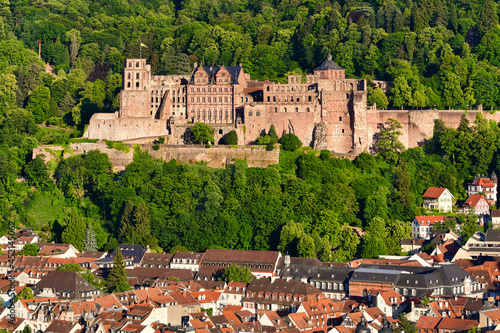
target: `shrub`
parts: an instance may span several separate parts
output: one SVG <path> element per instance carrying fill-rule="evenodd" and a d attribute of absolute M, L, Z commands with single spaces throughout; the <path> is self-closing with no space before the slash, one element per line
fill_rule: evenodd
<path fill-rule="evenodd" d="M 270 143 L 266 146 L 266 150 L 269 151 L 270 151 L 274 150 L 275 146 L 271 143 Z"/>
<path fill-rule="evenodd" d="M 257 138 L 256 142 L 260 145 L 267 145 L 271 143 L 271 137 L 269 135 L 265 135 Z"/>
<path fill-rule="evenodd" d="M 302 146 L 302 143 L 297 136 L 291 133 L 287 133 L 289 134 L 285 134 L 280 140 L 280 144 L 281 143 L 284 150 L 293 152 L 295 151 Z"/>
<path fill-rule="evenodd" d="M 152 149 L 156 151 L 158 151 L 160 147 L 159 143 L 155 143 L 154 145 L 153 143 Z"/>
<path fill-rule="evenodd" d="M 237 145 L 238 143 L 238 138 L 237 134 L 235 130 L 231 130 L 226 136 L 225 139 L 225 143 L 229 145 Z"/>

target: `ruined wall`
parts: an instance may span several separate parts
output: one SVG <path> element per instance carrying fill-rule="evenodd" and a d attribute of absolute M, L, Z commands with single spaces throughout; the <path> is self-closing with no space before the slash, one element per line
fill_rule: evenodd
<path fill-rule="evenodd" d="M 373 148 L 376 143 L 379 131 L 383 128 L 385 123 L 389 118 L 393 118 L 400 122 L 403 127 L 400 139 L 406 148 L 412 148 L 420 146 L 433 135 L 434 121 L 440 118 L 444 123 L 446 127 L 455 128 L 459 126 L 461 115 L 467 111 L 467 118 L 472 125 L 477 113 L 482 113 L 486 120 L 500 121 L 500 113 L 491 114 L 480 110 L 382 110 L 377 110 L 373 108 L 369 108 L 367 114 L 368 147 L 372 153 Z"/>
<path fill-rule="evenodd" d="M 88 127 L 84 135 L 84 138 L 104 140 L 121 141 L 147 137 L 151 137 L 168 136 L 170 133 L 167 124 L 167 120 L 154 119 L 150 118 L 118 118 L 118 113 L 97 113 L 92 116 Z"/>
<path fill-rule="evenodd" d="M 168 161 L 175 159 L 181 162 L 185 163 L 206 162 L 209 167 L 222 168 L 227 164 L 232 164 L 237 159 L 247 161 L 249 167 L 266 167 L 270 165 L 279 163 L 279 148 L 269 151 L 260 147 L 242 147 L 234 148 L 226 146 L 213 147 L 208 149 L 198 146 L 170 146 L 165 148 L 161 148 L 157 151 L 149 149 L 151 155 L 156 158 L 160 158 Z M 149 148 L 146 144 L 143 148 Z"/>
<path fill-rule="evenodd" d="M 152 149 L 152 144 L 143 144 L 139 147 L 144 150 L 147 149 L 153 157 L 163 159 L 167 161 L 174 159 L 184 163 L 206 162 L 209 167 L 222 168 L 227 164 L 232 164 L 237 159 L 246 160 L 249 167 L 266 167 L 270 165 L 279 163 L 279 148 L 275 148 L 272 152 L 260 147 L 239 147 L 235 148 L 227 146 L 217 146 L 207 149 L 203 146 L 172 146 L 162 145 L 160 149 L 156 151 Z M 125 152 L 118 150 L 108 148 L 105 142 L 100 141 L 95 143 L 71 143 L 69 148 L 53 145 L 35 147 L 32 156 L 35 157 L 40 154 L 44 154 L 44 160 L 46 163 L 61 156 L 65 158 L 89 152 L 91 150 L 97 150 L 108 155 L 111 162 L 116 172 L 122 170 L 133 161 L 133 144 L 127 144 L 130 148 L 130 152 Z"/>

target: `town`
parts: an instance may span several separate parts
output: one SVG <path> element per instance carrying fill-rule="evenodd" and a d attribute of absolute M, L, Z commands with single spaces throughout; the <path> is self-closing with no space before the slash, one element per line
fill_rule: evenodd
<path fill-rule="evenodd" d="M 493 171 L 490 176 L 478 175 L 467 184 L 467 199 L 458 205 L 448 189 L 431 187 L 422 195 L 424 208 L 435 215 L 416 216 L 412 222 L 411 233 L 413 238 L 401 240 L 402 257 L 385 255 L 372 259 L 357 259 L 345 262 L 322 262 L 315 258 L 292 257 L 277 251 L 209 249 L 203 252 L 156 253 L 139 245 L 123 244 L 111 252 L 79 251 L 71 244 L 47 243 L 31 228 L 20 230 L 12 237 L 7 235 L 0 238 L 0 243 L 5 253 L 0 256 L 0 296 L 6 305 L 1 314 L 0 328 L 13 332 L 55 332 L 60 333 L 97 332 L 101 333 L 206 332 L 323 332 L 327 333 L 412 331 L 427 332 L 450 332 L 495 331 L 500 329 L 500 309 L 497 304 L 500 297 L 500 209 L 489 209 L 497 205 L 498 179 Z M 482 229 L 465 240 L 464 227 L 456 217 L 446 216 L 454 211 L 466 213 Z M 17 254 L 11 260 L 10 252 Z"/>

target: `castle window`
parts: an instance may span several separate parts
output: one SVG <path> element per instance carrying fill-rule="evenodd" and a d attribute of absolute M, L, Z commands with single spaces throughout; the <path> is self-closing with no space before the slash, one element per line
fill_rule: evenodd
<path fill-rule="evenodd" d="M 152 96 L 151 98 L 151 102 L 154 102 L 154 98 Z"/>
<path fill-rule="evenodd" d="M 250 110 L 250 112 L 248 112 L 248 116 L 250 117 L 254 115 L 253 114 Z"/>
<path fill-rule="evenodd" d="M 294 111 L 299 112 L 299 109 L 297 108 L 294 109 L 296 110 Z"/>
<path fill-rule="evenodd" d="M 257 117 L 260 117 L 260 112 L 257 111 L 256 114 Z"/>
<path fill-rule="evenodd" d="M 128 78 L 130 81 L 131 77 L 131 73 L 128 73 Z"/>
<path fill-rule="evenodd" d="M 132 63 L 130 61 L 128 67 L 132 67 Z"/>
<path fill-rule="evenodd" d="M 267 91 L 270 91 L 270 86 L 267 86 Z"/>
<path fill-rule="evenodd" d="M 191 88 L 191 92 L 194 92 L 194 88 Z"/>
<path fill-rule="evenodd" d="M 245 101 L 244 100 L 243 96 L 242 98 L 241 96 L 241 102 Z"/>
<path fill-rule="evenodd" d="M 276 102 L 276 96 L 273 96 L 273 102 Z"/>
<path fill-rule="evenodd" d="M 136 82 L 136 87 L 139 88 L 139 82 Z"/>
<path fill-rule="evenodd" d="M 344 131 L 346 130 L 342 129 L 342 133 L 346 132 Z"/>
<path fill-rule="evenodd" d="M 224 92 L 228 92 L 228 88 L 224 88 Z M 227 83 L 227 80 L 226 81 Z"/>
<path fill-rule="evenodd" d="M 342 121 L 342 117 L 340 115 L 339 120 L 340 121 Z"/>
<path fill-rule="evenodd" d="M 267 96 L 267 101 L 270 102 L 270 96 Z"/>
<path fill-rule="evenodd" d="M 299 102 L 300 102 L 300 98 L 298 96 L 296 101 Z"/>
<path fill-rule="evenodd" d="M 287 112 L 287 108 L 285 106 L 284 111 L 285 112 Z"/>
<path fill-rule="evenodd" d="M 292 102 L 294 101 L 294 97 L 292 95 L 290 98 L 291 103 Z"/>
<path fill-rule="evenodd" d="M 348 94 L 346 94 L 346 99 L 349 99 L 350 95 Z"/>
<path fill-rule="evenodd" d="M 209 93 L 210 91 L 211 93 L 211 88 L 210 87 L 207 89 Z"/>
<path fill-rule="evenodd" d="M 222 135 L 223 134 L 223 130 L 221 128 L 219 131 L 219 135 Z"/>
<path fill-rule="evenodd" d="M 131 83 L 129 81 L 127 84 L 128 89 L 129 88 L 131 87 Z"/>
<path fill-rule="evenodd" d="M 136 73 L 136 79 L 139 79 L 140 78 L 140 74 L 138 73 Z"/>
<path fill-rule="evenodd" d="M 311 102 L 312 98 L 311 96 L 308 96 L 308 101 Z"/>
<path fill-rule="evenodd" d="M 306 110 L 308 111 L 306 112 L 310 112 L 310 108 L 308 106 Z"/>
<path fill-rule="evenodd" d="M 274 109 L 275 114 L 276 113 L 278 112 L 278 108 L 276 106 Z"/>
<path fill-rule="evenodd" d="M 139 62 L 136 62 L 136 67 L 139 67 Z"/>
<path fill-rule="evenodd" d="M 246 96 L 245 101 L 248 102 L 248 97 L 247 98 Z"/>

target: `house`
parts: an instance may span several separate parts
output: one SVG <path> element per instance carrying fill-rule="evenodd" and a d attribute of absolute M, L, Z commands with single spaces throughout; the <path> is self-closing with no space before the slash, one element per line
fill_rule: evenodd
<path fill-rule="evenodd" d="M 13 320 L 8 316 L 6 316 L 0 319 L 0 330 L 7 330 L 8 332 L 15 333 L 22 333 L 26 326 L 30 327 L 31 332 L 34 332 L 35 330 L 33 326 L 27 320 L 23 318 L 14 318 L 14 320 Z"/>
<path fill-rule="evenodd" d="M 443 224 L 444 220 L 442 216 L 416 216 L 412 222 L 412 238 L 430 239 L 430 237 L 433 227 L 436 223 Z"/>
<path fill-rule="evenodd" d="M 478 175 L 468 184 L 467 191 L 468 196 L 482 194 L 485 196 L 490 205 L 496 206 L 497 196 L 497 186 L 498 180 L 496 175 L 493 171 L 488 179 L 483 175 Z"/>
<path fill-rule="evenodd" d="M 73 245 L 69 244 L 42 243 L 36 243 L 39 249 L 38 254 L 42 256 L 48 256 L 56 258 L 74 258 L 78 257 L 80 253 Z"/>
<path fill-rule="evenodd" d="M 500 209 L 492 209 L 490 215 L 491 215 L 491 219 L 492 223 L 494 229 L 500 229 Z"/>
<path fill-rule="evenodd" d="M 411 239 L 407 238 L 403 238 L 400 243 L 401 247 L 401 251 L 404 253 L 408 253 L 408 255 L 410 255 L 415 254 L 420 252 L 422 247 L 426 241 L 425 239 L 421 238 Z"/>
<path fill-rule="evenodd" d="M 282 254 L 278 251 L 265 251 L 243 250 L 208 249 L 207 249 L 201 261 L 200 271 L 197 275 L 197 280 L 206 279 L 215 279 L 221 276 L 225 268 L 233 265 L 237 265 L 243 267 L 248 267 L 253 275 L 257 277 L 270 277 L 274 276 Z"/>
<path fill-rule="evenodd" d="M 45 333 L 74 333 L 81 329 L 81 325 L 75 322 L 69 321 L 58 320 L 54 320 L 47 328 L 44 332 Z"/>
<path fill-rule="evenodd" d="M 459 209 L 459 211 L 465 214 L 471 213 L 481 217 L 487 215 L 489 215 L 490 211 L 490 205 L 484 196 L 477 194 L 471 194 L 468 198 L 464 203 Z"/>
<path fill-rule="evenodd" d="M 500 308 L 494 308 L 482 310 L 479 313 L 479 319 L 480 327 L 487 331 L 493 331 L 500 330 Z"/>
<path fill-rule="evenodd" d="M 453 262 L 462 259 L 476 259 L 480 257 L 488 256 L 493 257 L 500 257 L 500 230 L 496 229 L 488 229 L 486 233 L 478 231 L 459 249 L 453 258 Z"/>
<path fill-rule="evenodd" d="M 248 284 L 243 282 L 237 282 L 231 281 L 225 288 L 221 296 L 221 303 L 225 305 L 242 305 L 242 300 L 245 294 L 246 289 Z"/>
<path fill-rule="evenodd" d="M 469 320 L 465 319 L 453 318 L 444 317 L 438 325 L 438 333 L 444 333 L 467 332 L 475 327 L 479 327 L 479 322 L 475 320 Z"/>
<path fill-rule="evenodd" d="M 317 327 L 328 326 L 333 326 L 335 322 L 337 322 L 342 319 L 343 315 L 342 311 L 344 303 L 339 301 L 335 301 L 331 299 L 325 298 L 327 299 L 313 300 L 304 302 L 298 307 L 297 313 L 306 313 L 311 319 Z"/>
<path fill-rule="evenodd" d="M 482 296 L 484 289 L 475 277 L 471 277 L 469 273 L 457 265 L 450 263 L 442 263 L 441 265 L 428 267 L 386 265 L 363 265 L 356 269 L 349 280 L 349 297 L 367 299 L 369 302 L 373 296 L 380 292 L 391 291 L 395 291 L 407 298 L 418 298 L 427 295 L 437 295 L 478 296 Z"/>
<path fill-rule="evenodd" d="M 290 280 L 288 281 L 281 279 L 255 278 L 248 286 L 245 296 L 243 300 L 243 304 L 247 309 L 256 311 L 257 315 L 261 315 L 267 311 L 295 312 L 302 302 L 311 300 L 324 298 L 323 294 L 320 290 L 309 284 L 298 280 Z"/>
<path fill-rule="evenodd" d="M 141 264 L 142 267 L 159 268 L 169 268 L 170 266 L 170 262 L 172 259 L 174 255 L 169 253 L 145 253 L 142 259 Z"/>
<path fill-rule="evenodd" d="M 200 267 L 200 262 L 204 255 L 203 253 L 183 252 L 176 252 L 173 256 L 170 262 L 170 268 L 177 269 L 188 269 L 195 272 L 199 271 Z"/>
<path fill-rule="evenodd" d="M 431 187 L 422 195 L 423 199 L 423 207 L 428 210 L 432 210 L 436 209 L 440 212 L 451 212 L 452 210 L 454 197 L 451 193 L 447 188 L 441 188 Z"/>
<path fill-rule="evenodd" d="M 398 318 L 400 312 L 404 309 L 405 305 L 404 302 L 405 298 L 397 292 L 393 291 L 386 291 L 384 292 L 380 292 L 376 295 L 374 305 L 380 309 L 385 315 L 394 318 Z"/>
<path fill-rule="evenodd" d="M 416 320 L 415 327 L 420 331 L 418 332 L 433 333 L 438 333 L 438 325 L 442 318 L 441 317 L 427 316 L 420 316 L 417 321 Z"/>
<path fill-rule="evenodd" d="M 92 299 L 100 296 L 100 291 L 85 280 L 78 273 L 69 271 L 51 271 L 36 284 L 34 288 L 34 294 L 40 297 L 56 297 L 59 299 L 79 300 L 88 299 Z"/>

